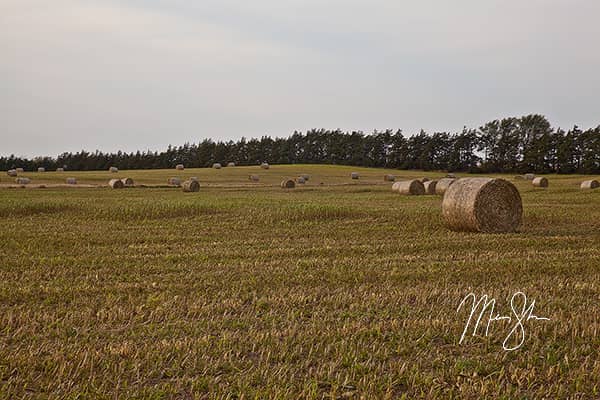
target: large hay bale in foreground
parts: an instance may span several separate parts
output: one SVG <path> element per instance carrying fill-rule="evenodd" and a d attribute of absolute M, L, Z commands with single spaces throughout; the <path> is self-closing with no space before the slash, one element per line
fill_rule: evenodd
<path fill-rule="evenodd" d="M 408 180 L 406 181 L 400 181 L 396 182 L 392 185 L 392 189 L 400 194 L 407 195 L 424 195 L 425 191 L 423 183 L 418 180 Z"/>
<path fill-rule="evenodd" d="M 11 177 L 16 177 L 18 175 L 16 170 L 15 169 L 11 169 L 7 171 L 7 175 Z"/>
<path fill-rule="evenodd" d="M 423 182 L 424 187 L 425 191 L 425 194 L 431 195 L 435 195 L 436 194 L 436 190 L 437 180 L 433 180 L 429 181 L 430 180 Z"/>
<path fill-rule="evenodd" d="M 184 165 L 182 164 L 177 164 L 175 168 L 177 170 L 184 170 Z"/>
<path fill-rule="evenodd" d="M 119 169 L 118 171 L 118 168 L 113 166 L 114 167 L 110 167 L 109 170 L 109 172 L 114 173 L 118 173 Z"/>
<path fill-rule="evenodd" d="M 542 177 L 537 177 L 533 179 L 532 184 L 535 187 L 547 188 L 548 186 L 548 181 L 546 178 Z"/>
<path fill-rule="evenodd" d="M 535 174 L 531 173 L 528 173 L 523 176 L 524 178 L 524 179 L 532 181 L 535 179 Z"/>
<path fill-rule="evenodd" d="M 134 180 L 131 178 L 124 178 L 120 180 L 123 182 L 124 186 L 133 186 L 134 184 Z"/>
<path fill-rule="evenodd" d="M 56 169 L 56 172 L 64 172 L 64 168 L 63 168 L 60 167 Z"/>
<path fill-rule="evenodd" d="M 181 179 L 180 179 L 176 177 L 173 177 L 169 178 L 168 181 L 167 181 L 169 185 L 180 186 L 181 184 Z"/>
<path fill-rule="evenodd" d="M 37 172 L 40 173 L 41 173 L 45 172 L 45 168 L 43 167 L 39 167 L 38 169 L 37 167 Z"/>
<path fill-rule="evenodd" d="M 465 178 L 457 180 L 447 189 L 442 202 L 442 214 L 446 224 L 451 230 L 495 233 L 506 232 L 515 232 L 520 228 L 522 221 L 522 202 L 520 194 L 513 184 L 503 179 L 482 177 L 480 178 Z"/>
<path fill-rule="evenodd" d="M 111 179 L 109 182 L 109 186 L 114 189 L 120 189 L 124 188 L 124 185 L 122 180 L 120 179 Z"/>
<path fill-rule="evenodd" d="M 29 178 L 21 177 L 17 177 L 15 180 L 16 183 L 19 184 L 23 185 L 28 184 L 31 182 Z"/>
<path fill-rule="evenodd" d="M 72 177 L 68 177 L 70 178 L 66 178 L 66 184 L 73 185 L 77 184 L 77 182 L 76 178 Z"/>
<path fill-rule="evenodd" d="M 295 188 L 295 184 L 294 180 L 290 179 L 286 179 L 281 182 L 281 188 L 288 189 Z"/>
<path fill-rule="evenodd" d="M 395 176 L 390 174 L 386 174 L 385 176 L 384 174 L 384 181 L 389 182 L 387 181 L 391 182 L 393 182 L 397 179 L 396 178 Z"/>
<path fill-rule="evenodd" d="M 227 165 L 227 167 L 234 167 L 237 165 L 233 162 L 228 162 Z"/>
<path fill-rule="evenodd" d="M 435 189 L 435 194 L 440 195 L 444 195 L 444 194 L 447 190 L 456 180 L 457 179 L 451 178 L 441 178 L 437 183 Z"/>
<path fill-rule="evenodd" d="M 188 180 L 184 182 L 183 181 L 182 188 L 183 192 L 197 192 L 200 190 L 200 186 L 198 181 L 196 180 Z"/>
<path fill-rule="evenodd" d="M 262 163 L 260 167 L 263 169 L 269 169 L 270 167 L 271 166 L 267 163 L 266 162 Z"/>
<path fill-rule="evenodd" d="M 213 169 L 221 169 L 222 167 L 223 166 L 219 163 L 214 163 L 212 166 Z"/>
<path fill-rule="evenodd" d="M 600 182 L 597 180 L 587 180 L 582 182 L 580 187 L 581 187 L 582 190 L 588 190 L 595 189 L 600 187 Z"/>
<path fill-rule="evenodd" d="M 357 172 L 352 172 L 351 175 L 351 179 L 358 180 L 359 178 L 359 173 Z"/>
<path fill-rule="evenodd" d="M 250 175 L 249 178 L 250 181 L 254 182 L 258 182 L 259 180 L 259 176 L 257 175 Z"/>

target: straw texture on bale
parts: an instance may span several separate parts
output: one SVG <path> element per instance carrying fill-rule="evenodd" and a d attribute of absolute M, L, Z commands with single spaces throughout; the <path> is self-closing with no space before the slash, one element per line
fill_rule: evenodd
<path fill-rule="evenodd" d="M 25 170 L 21 167 L 19 167 L 14 170 L 18 173 L 23 173 L 24 171 Z"/>
<path fill-rule="evenodd" d="M 110 167 L 109 170 L 109 172 L 114 173 L 118 173 L 118 171 L 119 171 L 117 167 Z"/>
<path fill-rule="evenodd" d="M 425 191 L 423 183 L 418 180 L 408 180 L 406 181 L 400 181 L 396 182 L 392 185 L 392 189 L 400 194 L 407 195 L 424 195 Z"/>
<path fill-rule="evenodd" d="M 120 189 L 124 188 L 124 185 L 121 179 L 111 179 L 109 182 L 109 186 L 114 189 Z"/>
<path fill-rule="evenodd" d="M 184 182 L 183 181 L 182 188 L 183 192 L 197 192 L 200 190 L 200 186 L 198 181 L 194 180 L 188 180 Z"/>
<path fill-rule="evenodd" d="M 74 185 L 78 183 L 77 182 L 76 178 L 72 177 L 68 177 L 70 178 L 66 178 L 66 184 Z"/>
<path fill-rule="evenodd" d="M 214 163 L 212 166 L 212 168 L 217 169 L 221 169 L 222 167 L 223 166 L 219 163 Z"/>
<path fill-rule="evenodd" d="M 444 194 L 447 190 L 456 180 L 457 179 L 451 178 L 441 178 L 437 183 L 435 189 L 435 194 L 440 195 L 444 195 Z"/>
<path fill-rule="evenodd" d="M 57 167 L 56 172 L 64 172 L 64 168 L 58 168 Z"/>
<path fill-rule="evenodd" d="M 262 163 L 261 166 L 262 169 L 269 169 L 270 167 L 270 165 L 269 164 L 265 162 L 266 163 Z"/>
<path fill-rule="evenodd" d="M 175 168 L 177 170 L 184 170 L 184 165 L 182 164 L 177 164 Z"/>
<path fill-rule="evenodd" d="M 125 186 L 133 186 L 134 184 L 134 182 L 132 178 L 123 178 L 122 181 Z"/>
<path fill-rule="evenodd" d="M 449 187 L 444 196 L 442 204 L 442 215 L 447 226 L 452 230 L 495 233 L 510 232 L 515 232 L 521 227 L 523 210 L 521 196 L 513 184 L 503 179 L 483 178 L 465 178 L 457 180 Z"/>
<path fill-rule="evenodd" d="M 597 180 L 587 180 L 582 182 L 580 187 L 584 190 L 591 189 L 595 189 L 600 187 L 600 182 Z"/>
<path fill-rule="evenodd" d="M 168 184 L 171 185 L 180 186 L 181 184 L 181 180 L 179 178 L 175 177 L 172 177 L 167 180 Z"/>
<path fill-rule="evenodd" d="M 351 179 L 355 179 L 355 180 L 359 179 L 359 173 L 357 172 L 352 172 L 351 175 Z"/>
<path fill-rule="evenodd" d="M 281 187 L 285 189 L 290 189 L 295 187 L 295 183 L 294 180 L 290 179 L 286 179 L 281 182 Z"/>
<path fill-rule="evenodd" d="M 425 191 L 425 194 L 431 195 L 435 195 L 436 193 L 436 188 L 437 182 L 438 181 L 434 180 L 429 181 L 423 182 L 423 183 Z"/>
<path fill-rule="evenodd" d="M 227 162 L 227 167 L 234 167 L 237 165 L 233 162 L 229 162 L 228 164 Z"/>
<path fill-rule="evenodd" d="M 250 181 L 254 182 L 258 182 L 259 180 L 259 176 L 257 175 L 250 175 L 249 178 Z"/>
<path fill-rule="evenodd" d="M 542 177 L 537 177 L 533 179 L 532 184 L 535 187 L 539 187 L 544 188 L 548 187 L 548 181 L 546 178 Z"/>
<path fill-rule="evenodd" d="M 17 171 L 13 169 L 7 171 L 7 175 L 11 177 L 16 177 L 17 175 Z"/>
<path fill-rule="evenodd" d="M 45 168 L 44 167 L 40 167 L 36 170 L 41 173 L 41 172 L 45 172 Z"/>
<path fill-rule="evenodd" d="M 387 174 L 385 175 L 384 176 L 384 181 L 387 181 L 394 182 L 396 178 L 394 175 Z"/>
<path fill-rule="evenodd" d="M 304 177 L 300 176 L 296 179 L 296 182 L 299 184 L 305 184 L 306 181 L 305 181 Z"/>
<path fill-rule="evenodd" d="M 528 173 L 524 175 L 524 179 L 529 180 L 534 180 L 535 178 L 535 174 L 531 173 Z"/>
<path fill-rule="evenodd" d="M 19 177 L 15 179 L 15 182 L 18 184 L 29 184 L 31 182 L 29 178 L 21 177 Z"/>

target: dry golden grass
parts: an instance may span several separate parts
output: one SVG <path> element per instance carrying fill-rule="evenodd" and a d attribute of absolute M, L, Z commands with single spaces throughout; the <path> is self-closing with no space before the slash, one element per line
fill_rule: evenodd
<path fill-rule="evenodd" d="M 380 177 L 393 172 L 399 179 L 438 178 L 444 174 L 305 165 L 272 167 L 268 170 L 252 167 L 189 169 L 177 173 L 183 180 L 196 175 L 203 189 L 197 193 L 184 193 L 178 188 L 94 188 L 0 189 L 0 398 L 16 398 L 232 398 L 596 398 L 600 398 L 600 206 L 600 191 L 579 191 L 581 176 L 551 176 L 552 184 L 546 191 L 535 190 L 529 180 L 514 181 L 524 200 L 524 225 L 520 233 L 501 235 L 451 232 L 442 225 L 439 196 L 397 196 Z M 472 337 L 458 345 L 466 315 L 455 312 L 460 300 L 471 291 L 496 297 L 499 310 L 507 314 L 509 297 L 519 289 L 536 301 L 536 314 L 550 317 L 552 321 L 527 323 L 527 338 L 522 348 L 510 353 L 501 349 L 504 327 L 493 329 L 489 337 Z M 70 173 L 81 184 L 106 184 L 109 178 L 132 177 L 137 184 L 163 184 L 174 170 Z M 289 192 L 278 188 L 283 177 L 309 173 L 311 180 Z M 33 182 L 49 184 L 65 180 L 60 173 L 26 174 Z M 260 174 L 260 183 L 248 183 L 248 174 Z M 351 171 L 360 172 L 361 180 L 350 180 Z"/>

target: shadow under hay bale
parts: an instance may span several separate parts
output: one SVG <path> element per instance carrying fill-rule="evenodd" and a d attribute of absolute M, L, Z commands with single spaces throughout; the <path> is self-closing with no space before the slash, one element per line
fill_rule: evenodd
<path fill-rule="evenodd" d="M 175 168 L 177 170 L 184 170 L 185 168 L 183 164 L 177 164 Z"/>
<path fill-rule="evenodd" d="M 395 182 L 392 186 L 393 191 L 403 195 L 424 195 L 425 191 L 423 183 L 418 180 L 409 180 L 405 181 L 401 181 Z"/>
<path fill-rule="evenodd" d="M 281 182 L 281 188 L 288 189 L 295 188 L 295 184 L 294 180 L 290 179 L 286 179 Z"/>
<path fill-rule="evenodd" d="M 436 186 L 438 181 L 436 180 L 429 180 L 424 182 L 423 181 L 423 185 L 425 190 L 425 194 L 430 195 L 435 195 L 436 193 Z"/>
<path fill-rule="evenodd" d="M 535 187 L 546 188 L 549 186 L 548 179 L 547 179 L 544 177 L 537 177 L 533 179 L 532 184 Z"/>
<path fill-rule="evenodd" d="M 200 190 L 200 186 L 198 181 L 196 180 L 188 180 L 184 182 L 183 181 L 182 188 L 183 192 L 197 192 Z"/>
<path fill-rule="evenodd" d="M 444 194 L 447 190 L 456 180 L 455 178 L 441 178 L 437 183 L 435 189 L 435 194 L 440 195 L 444 195 Z"/>
<path fill-rule="evenodd" d="M 600 187 L 600 182 L 597 180 L 586 180 L 581 183 L 580 188 L 583 190 L 590 190 L 595 189 Z"/>
<path fill-rule="evenodd" d="M 513 184 L 503 179 L 493 178 L 462 178 L 454 182 L 445 193 L 442 204 L 442 215 L 447 226 L 452 230 L 494 233 L 516 232 L 521 227 L 523 210 L 521 196 Z"/>
<path fill-rule="evenodd" d="M 357 172 L 352 172 L 351 175 L 351 179 L 358 180 L 359 178 L 359 173 Z"/>
<path fill-rule="evenodd" d="M 66 184 L 73 185 L 77 184 L 77 182 L 76 178 L 72 177 L 68 177 L 70 178 L 66 178 Z"/>
<path fill-rule="evenodd" d="M 124 184 L 122 180 L 120 179 L 111 179 L 109 182 L 109 186 L 114 189 L 122 189 L 124 188 Z"/>

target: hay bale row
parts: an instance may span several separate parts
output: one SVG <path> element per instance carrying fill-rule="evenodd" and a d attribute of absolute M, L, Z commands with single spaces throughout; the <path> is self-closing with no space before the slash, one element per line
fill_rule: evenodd
<path fill-rule="evenodd" d="M 532 180 L 532 185 L 535 187 L 546 188 L 549 186 L 548 179 L 547 179 L 543 177 L 537 177 Z"/>
<path fill-rule="evenodd" d="M 351 175 L 351 179 L 356 180 L 360 179 L 359 178 L 359 173 L 357 172 L 352 172 Z"/>
<path fill-rule="evenodd" d="M 389 182 L 393 182 L 397 179 L 396 178 L 395 176 L 390 174 L 386 174 L 385 176 L 384 174 L 384 181 Z"/>
<path fill-rule="evenodd" d="M 281 182 L 281 188 L 288 189 L 295 188 L 295 184 L 294 180 L 290 179 L 286 179 Z"/>
<path fill-rule="evenodd" d="M 111 179 L 108 184 L 110 185 L 108 186 L 114 189 L 121 189 L 125 186 L 122 180 L 120 179 Z"/>
<path fill-rule="evenodd" d="M 184 165 L 182 164 L 177 164 L 175 168 L 177 170 L 184 170 Z"/>
<path fill-rule="evenodd" d="M 176 177 L 170 177 L 172 178 L 168 178 L 167 182 L 169 185 L 180 186 L 181 184 L 181 179 Z"/>
<path fill-rule="evenodd" d="M 223 166 L 219 163 L 214 163 L 212 166 L 213 169 L 221 169 L 222 167 Z"/>
<path fill-rule="evenodd" d="M 198 181 L 196 180 L 191 180 L 191 179 L 184 182 L 183 181 L 182 188 L 183 192 L 197 192 L 200 190 L 200 186 Z"/>
<path fill-rule="evenodd" d="M 448 189 L 456 180 L 455 178 L 443 178 L 438 181 L 437 182 L 435 186 L 435 194 L 440 195 L 444 195 L 445 193 Z"/>
<path fill-rule="evenodd" d="M 109 168 L 109 172 L 114 173 L 118 173 L 119 171 L 120 170 L 116 167 L 112 166 Z"/>
<path fill-rule="evenodd" d="M 77 184 L 77 182 L 76 178 L 72 177 L 68 177 L 67 179 L 66 177 L 66 184 L 73 185 Z"/>
<path fill-rule="evenodd" d="M 400 194 L 407 195 L 424 195 L 425 191 L 423 183 L 418 180 L 408 180 L 406 181 L 401 181 L 395 182 L 392 186 L 392 190 Z"/>
<path fill-rule="evenodd" d="M 270 167 L 270 165 L 268 163 L 264 162 L 259 166 L 263 169 L 269 169 Z"/>
<path fill-rule="evenodd" d="M 259 182 L 259 176 L 257 175 L 249 175 L 249 180 L 253 182 Z"/>
<path fill-rule="evenodd" d="M 22 177 L 18 177 L 15 179 L 15 183 L 25 185 L 23 184 L 28 184 L 32 181 L 28 178 Z"/>
<path fill-rule="evenodd" d="M 18 174 L 16 170 L 15 169 L 11 169 L 7 171 L 7 175 L 10 177 L 16 177 Z"/>
<path fill-rule="evenodd" d="M 595 189 L 600 187 L 600 182 L 597 180 L 587 180 L 582 182 L 580 188 L 583 190 L 590 190 Z"/>
<path fill-rule="evenodd" d="M 496 233 L 517 231 L 522 223 L 522 202 L 519 192 L 513 184 L 503 179 L 491 178 L 463 178 L 455 181 L 448 188 L 444 196 L 442 204 L 442 214 L 446 224 L 451 230 Z"/>
<path fill-rule="evenodd" d="M 64 168 L 63 168 L 60 167 L 56 169 L 56 172 L 64 172 Z"/>

